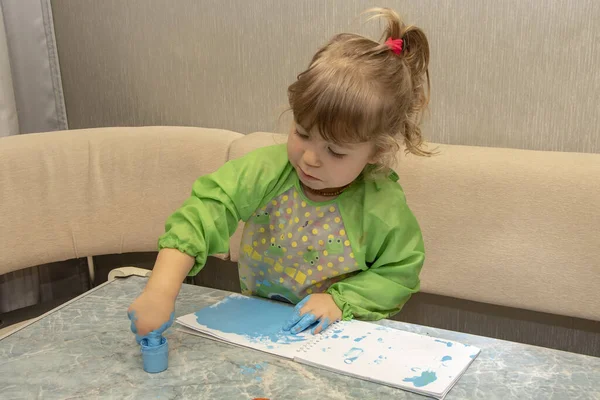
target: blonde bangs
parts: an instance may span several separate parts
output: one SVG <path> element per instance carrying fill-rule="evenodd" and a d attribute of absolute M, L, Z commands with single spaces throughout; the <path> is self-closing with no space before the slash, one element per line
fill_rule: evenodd
<path fill-rule="evenodd" d="M 360 143 L 372 140 L 375 132 L 381 132 L 384 115 L 380 98 L 377 96 L 372 84 L 361 78 L 355 69 L 348 66 L 333 66 L 317 62 L 312 67 L 300 75 L 295 83 L 291 85 L 288 91 L 290 105 L 296 122 L 308 132 L 316 129 L 324 140 L 337 144 Z"/>

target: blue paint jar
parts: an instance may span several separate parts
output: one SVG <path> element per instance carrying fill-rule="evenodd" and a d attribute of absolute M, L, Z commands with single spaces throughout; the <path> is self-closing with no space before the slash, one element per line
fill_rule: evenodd
<path fill-rule="evenodd" d="M 144 372 L 152 373 L 158 373 L 162 372 L 168 368 L 168 342 L 166 338 L 162 336 L 158 337 L 145 337 L 140 341 Z"/>

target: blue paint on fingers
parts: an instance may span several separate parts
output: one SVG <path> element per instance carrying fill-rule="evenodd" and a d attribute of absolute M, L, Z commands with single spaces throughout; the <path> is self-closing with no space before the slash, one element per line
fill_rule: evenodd
<path fill-rule="evenodd" d="M 308 313 L 303 315 L 299 322 L 293 327 L 291 331 L 295 334 L 299 333 L 303 331 L 312 325 L 317 321 L 317 317 L 313 314 L 312 313 Z"/>
<path fill-rule="evenodd" d="M 319 328 L 320 326 L 320 331 L 318 332 L 322 332 L 324 331 L 330 326 L 330 322 L 329 318 L 325 318 L 321 320 L 311 331 L 312 334 L 315 334 L 318 327 Z"/>
<path fill-rule="evenodd" d="M 162 324 L 158 329 L 154 330 L 143 336 L 139 335 L 136 325 L 137 317 L 135 311 L 128 312 L 128 317 L 131 322 L 130 330 L 135 334 L 136 341 L 141 347 L 141 351 L 144 370 L 149 373 L 158 373 L 168 369 L 168 341 L 162 334 L 172 325 L 174 318 L 174 313 L 171 313 L 169 320 Z"/>
<path fill-rule="evenodd" d="M 284 331 L 289 331 L 302 319 L 301 310 L 304 306 L 310 297 L 311 296 L 307 296 L 294 307 L 294 310 L 292 316 L 284 323 L 283 328 Z"/>

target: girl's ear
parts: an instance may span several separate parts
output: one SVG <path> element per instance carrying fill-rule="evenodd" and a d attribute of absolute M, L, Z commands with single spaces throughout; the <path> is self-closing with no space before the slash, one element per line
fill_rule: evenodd
<path fill-rule="evenodd" d="M 377 164 L 381 159 L 381 154 L 382 150 L 378 147 L 377 146 L 373 146 L 373 149 L 370 158 L 368 159 L 368 163 L 371 164 Z"/>

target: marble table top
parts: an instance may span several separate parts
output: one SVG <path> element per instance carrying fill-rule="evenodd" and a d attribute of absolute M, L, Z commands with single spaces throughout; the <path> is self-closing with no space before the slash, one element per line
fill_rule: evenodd
<path fill-rule="evenodd" d="M 241 348 L 181 332 L 172 327 L 167 333 L 170 349 L 168 370 L 157 375 L 143 372 L 140 351 L 130 331 L 126 308 L 145 286 L 146 278 L 130 277 L 105 284 L 0 341 L 0 399 L 74 399 L 107 398 L 130 399 L 253 399 L 259 397 L 276 399 L 426 399 L 423 396 L 313 368 L 248 349 Z M 470 344 L 483 350 L 446 398 L 451 399 L 600 399 L 600 358 L 593 357 L 392 321 L 380 321 L 382 325 Z M 221 300 L 228 292 L 184 284 L 177 301 L 176 316 L 184 315 Z"/>

